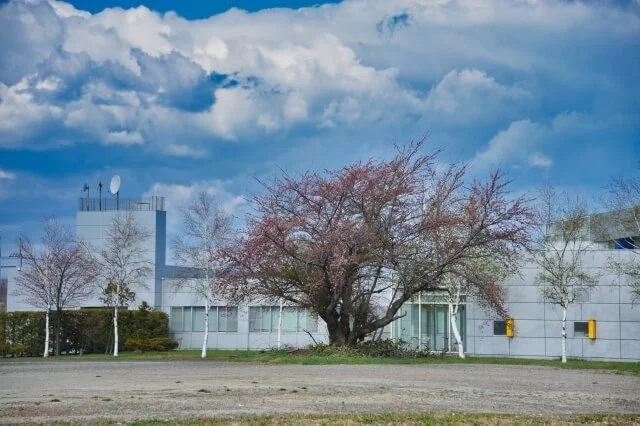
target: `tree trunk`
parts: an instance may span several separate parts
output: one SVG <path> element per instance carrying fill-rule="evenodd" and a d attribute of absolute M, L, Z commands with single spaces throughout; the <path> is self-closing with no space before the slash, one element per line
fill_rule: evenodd
<path fill-rule="evenodd" d="M 345 331 L 342 324 L 337 317 L 337 315 L 331 315 L 326 318 L 325 322 L 327 326 L 327 330 L 329 335 L 329 344 L 338 346 L 342 345 L 346 345 L 350 343 L 348 340 L 348 335 Z"/>
<path fill-rule="evenodd" d="M 204 333 L 202 349 L 201 354 L 201 359 L 205 359 L 207 355 L 208 338 L 209 330 L 209 321 L 210 305 L 208 300 L 205 300 L 205 316 Z"/>
<path fill-rule="evenodd" d="M 281 350 L 281 338 L 282 320 L 283 306 L 282 302 L 280 302 L 279 311 L 278 327 L 277 338 L 277 348 Z"/>
<path fill-rule="evenodd" d="M 114 327 L 114 344 L 113 355 L 114 357 L 118 357 L 119 336 L 118 333 L 118 308 L 117 303 L 114 307 L 114 317 L 113 321 Z"/>
<path fill-rule="evenodd" d="M 47 308 L 45 316 L 45 345 L 43 357 L 45 357 L 45 358 L 49 356 L 49 346 L 50 334 L 49 330 L 50 326 L 50 308 Z"/>
<path fill-rule="evenodd" d="M 55 355 L 58 356 L 60 355 L 61 329 L 61 311 L 57 309 L 55 317 Z"/>
<path fill-rule="evenodd" d="M 451 303 L 449 307 L 450 313 L 450 318 L 451 328 L 454 334 L 458 348 L 458 353 L 460 358 L 464 359 L 465 358 L 463 342 L 457 325 L 457 320 L 458 304 L 454 307 Z"/>
<path fill-rule="evenodd" d="M 566 363 L 567 362 L 566 351 L 566 339 L 567 335 L 566 328 L 567 306 L 563 306 L 562 327 L 562 363 Z"/>

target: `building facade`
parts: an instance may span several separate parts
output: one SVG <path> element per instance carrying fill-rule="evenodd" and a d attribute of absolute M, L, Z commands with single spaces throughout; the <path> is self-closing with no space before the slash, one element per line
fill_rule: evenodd
<path fill-rule="evenodd" d="M 458 316 L 458 326 L 463 340 L 465 353 L 474 356 L 516 357 L 537 358 L 557 358 L 561 356 L 562 311 L 560 307 L 545 301 L 540 287 L 536 282 L 538 267 L 532 263 L 521 268 L 519 274 L 508 279 L 504 284 L 506 295 L 506 309 L 513 326 L 513 336 L 508 336 L 506 320 L 482 308 L 472 300 L 464 301 Z M 567 313 L 567 357 L 581 359 L 635 361 L 640 361 L 640 303 L 633 301 L 631 290 L 624 277 L 611 272 L 607 265 L 612 258 L 621 258 L 638 255 L 624 250 L 605 250 L 595 248 L 584 254 L 585 267 L 598 275 L 598 283 L 580 303 L 570 304 Z M 422 297 L 421 301 L 405 304 L 401 311 L 405 316 L 394 323 L 393 336 L 413 346 L 439 351 L 458 351 L 449 322 L 449 308 L 442 296 L 432 294 Z M 590 320 L 595 321 L 595 336 L 589 337 L 588 328 Z"/>
<path fill-rule="evenodd" d="M 125 210 L 132 212 L 136 220 L 147 228 L 151 236 L 145 243 L 145 255 L 152 267 L 152 273 L 143 287 L 136 289 L 136 300 L 132 306 L 146 302 L 170 315 L 170 335 L 178 340 L 182 349 L 201 348 L 204 329 L 204 303 L 187 290 L 176 285 L 175 273 L 177 267 L 166 265 L 166 213 L 162 196 L 140 200 L 90 200 L 81 200 L 77 216 L 76 235 L 98 251 L 104 243 L 107 230 L 115 216 Z M 561 309 L 545 300 L 536 279 L 538 272 L 537 265 L 529 264 L 504 283 L 509 321 L 483 309 L 472 299 L 463 297 L 456 322 L 467 354 L 477 356 L 556 358 L 561 355 Z M 626 246 L 590 237 L 594 242 L 584 256 L 584 266 L 599 276 L 598 283 L 584 300 L 569 306 L 567 322 L 567 356 L 571 358 L 640 361 L 640 303 L 633 304 L 631 289 L 624 276 L 614 274 L 607 266 L 611 259 L 638 256 L 634 250 L 621 250 Z M 224 349 L 262 349 L 280 347 L 304 347 L 314 342 L 328 342 L 327 328 L 321 319 L 302 308 L 284 305 L 247 304 L 242 306 L 230 306 L 219 300 L 210 310 L 208 347 Z M 420 294 L 400 309 L 402 317 L 384 329 L 382 336 L 398 340 L 409 346 L 439 352 L 457 352 L 457 346 L 451 329 L 449 307 L 443 294 L 433 292 Z M 12 279 L 8 279 L 8 310 L 24 310 L 33 309 L 12 295 Z M 90 307 L 101 306 L 98 294 L 82 306 Z M 595 335 L 589 335 L 589 320 L 595 325 Z"/>

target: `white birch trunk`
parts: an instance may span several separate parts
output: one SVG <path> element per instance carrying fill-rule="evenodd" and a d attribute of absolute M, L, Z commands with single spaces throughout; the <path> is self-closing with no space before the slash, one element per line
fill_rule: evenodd
<path fill-rule="evenodd" d="M 463 344 L 460 333 L 458 329 L 457 322 L 457 314 L 459 305 L 455 305 L 455 309 L 451 303 L 449 307 L 451 312 L 450 318 L 451 328 L 454 334 L 458 348 L 458 353 L 460 358 L 464 359 L 465 357 Z"/>
<path fill-rule="evenodd" d="M 282 302 L 280 302 L 279 311 L 278 329 L 277 340 L 277 348 L 280 349 L 281 347 L 281 338 L 282 320 L 283 306 Z"/>
<path fill-rule="evenodd" d="M 209 327 L 209 317 L 210 307 L 209 300 L 205 298 L 205 316 L 204 333 L 202 349 L 201 353 L 201 357 L 202 359 L 206 358 L 207 354 L 208 339 Z"/>
<path fill-rule="evenodd" d="M 114 308 L 114 321 L 113 319 L 114 327 L 114 350 L 113 355 L 114 357 L 118 357 L 118 347 L 119 343 L 118 326 L 118 309 L 117 302 Z"/>
<path fill-rule="evenodd" d="M 461 286 L 460 282 L 456 282 L 456 289 L 454 298 L 450 300 L 449 307 L 451 330 L 453 331 L 456 341 L 458 349 L 458 354 L 461 359 L 465 358 L 463 342 L 457 325 L 457 314 L 459 309 Z"/>
<path fill-rule="evenodd" d="M 47 308 L 45 316 L 45 344 L 43 357 L 45 357 L 45 358 L 49 356 L 50 334 L 50 308 Z"/>
<path fill-rule="evenodd" d="M 567 306 L 563 306 L 562 327 L 562 363 L 566 363 L 567 362 L 566 351 L 566 339 L 567 335 L 566 328 Z"/>

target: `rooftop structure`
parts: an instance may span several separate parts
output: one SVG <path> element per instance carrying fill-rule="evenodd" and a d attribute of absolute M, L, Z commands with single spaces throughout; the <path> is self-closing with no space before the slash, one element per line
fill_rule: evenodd
<path fill-rule="evenodd" d="M 164 204 L 164 197 L 153 196 L 136 199 L 122 199 L 110 197 L 101 197 L 95 198 L 83 197 L 78 199 L 78 212 L 109 211 L 130 210 L 135 211 L 165 211 Z"/>

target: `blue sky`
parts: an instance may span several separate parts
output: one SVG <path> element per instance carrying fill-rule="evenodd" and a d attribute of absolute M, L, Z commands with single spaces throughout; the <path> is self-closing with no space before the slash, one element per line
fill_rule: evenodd
<path fill-rule="evenodd" d="M 260 190 L 254 178 L 266 179 L 284 169 L 294 174 L 310 169 L 335 168 L 361 159 L 389 157 L 394 145 L 429 135 L 427 149 L 442 149 L 441 161 L 469 161 L 471 175 L 483 177 L 499 166 L 513 181 L 514 192 L 528 192 L 544 181 L 589 197 L 597 208 L 597 199 L 611 176 L 640 173 L 640 1 L 615 1 L 395 0 L 357 0 L 320 4 L 305 0 L 183 2 L 94 0 L 66 2 L 34 0 L 0 2 L 0 224 L 6 249 L 21 231 L 36 236 L 41 218 L 52 215 L 73 226 L 78 197 L 87 182 L 95 195 L 99 180 L 106 184 L 114 173 L 122 176 L 122 198 L 156 194 L 167 197 L 170 232 L 177 230 L 177 210 L 203 189 L 215 193 L 226 209 L 240 216 L 249 208 L 246 199 Z"/>

